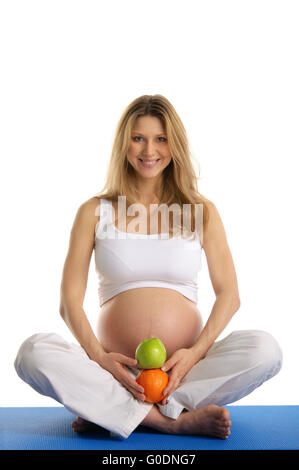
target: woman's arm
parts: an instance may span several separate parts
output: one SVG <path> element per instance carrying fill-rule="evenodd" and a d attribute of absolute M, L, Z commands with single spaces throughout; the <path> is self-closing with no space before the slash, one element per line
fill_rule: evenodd
<path fill-rule="evenodd" d="M 206 256 L 210 277 L 216 297 L 212 310 L 207 322 L 195 344 L 190 348 L 195 354 L 197 361 L 203 358 L 216 339 L 228 324 L 234 314 L 240 308 L 240 301 L 237 278 L 231 253 L 228 244 L 224 227 L 218 211 L 215 205 L 210 201 L 207 202 L 210 216 L 207 226 L 204 231 L 203 240 L 203 247 Z"/>
<path fill-rule="evenodd" d="M 83 303 L 85 295 L 88 277 L 90 262 L 94 246 L 94 234 L 95 226 L 98 220 L 96 213 L 96 208 L 100 202 L 95 198 L 91 198 L 80 206 L 76 215 L 71 232 L 68 253 L 64 265 L 60 291 L 60 314 L 72 333 L 91 359 L 97 361 L 105 352 L 95 335 L 88 320 L 83 308 Z"/>

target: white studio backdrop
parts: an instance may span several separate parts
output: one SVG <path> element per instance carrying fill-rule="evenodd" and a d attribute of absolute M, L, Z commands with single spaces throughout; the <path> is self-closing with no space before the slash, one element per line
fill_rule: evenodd
<path fill-rule="evenodd" d="M 78 207 L 103 188 L 116 125 L 125 107 L 139 95 L 160 93 L 171 101 L 184 123 L 193 153 L 200 165 L 199 191 L 215 203 L 223 220 L 239 283 L 241 307 L 218 339 L 237 329 L 261 329 L 270 332 L 280 344 L 285 359 L 280 373 L 234 405 L 298 405 L 298 331 L 299 323 L 297 290 L 298 272 L 298 229 L 297 218 L 299 145 L 298 132 L 298 84 L 299 4 L 295 1 L 203 1 L 151 0 L 111 1 L 2 1 L 0 5 L 1 193 L 2 222 L 1 239 L 1 302 L 2 324 L 0 331 L 1 377 L 0 406 L 61 406 L 57 402 L 34 391 L 17 376 L 13 365 L 18 348 L 27 337 L 39 332 L 56 332 L 71 342 L 77 342 L 59 315 L 60 283 L 72 225 Z M 199 275 L 199 308 L 206 322 L 215 299 L 203 251 L 203 265 Z M 92 257 L 84 308 L 93 328 L 99 311 L 95 266 Z"/>

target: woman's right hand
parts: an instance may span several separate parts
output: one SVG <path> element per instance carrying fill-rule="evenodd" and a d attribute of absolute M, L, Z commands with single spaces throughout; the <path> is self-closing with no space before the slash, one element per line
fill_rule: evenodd
<path fill-rule="evenodd" d="M 137 360 L 129 357 L 123 354 L 114 352 L 105 352 L 98 361 L 99 365 L 112 374 L 127 390 L 131 392 L 134 397 L 140 401 L 145 401 L 144 389 L 132 378 L 124 366 L 124 365 L 133 366 L 137 366 Z"/>

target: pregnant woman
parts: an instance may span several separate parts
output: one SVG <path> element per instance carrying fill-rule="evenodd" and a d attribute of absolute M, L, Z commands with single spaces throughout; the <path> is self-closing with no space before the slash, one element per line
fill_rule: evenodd
<path fill-rule="evenodd" d="M 79 344 L 67 342 L 56 333 L 39 333 L 31 335 L 20 347 L 15 362 L 16 373 L 37 392 L 53 398 L 78 416 L 71 426 L 79 432 L 102 427 L 118 438 L 125 439 L 141 424 L 165 433 L 206 435 L 226 439 L 230 434 L 230 413 L 223 405 L 239 400 L 279 372 L 282 364 L 282 352 L 277 342 L 269 332 L 258 330 L 240 330 L 232 332 L 222 340 L 215 341 L 240 307 L 237 278 L 221 218 L 214 203 L 198 193 L 196 180 L 184 126 L 171 103 L 161 95 L 145 95 L 134 100 L 124 111 L 117 128 L 106 180 L 106 191 L 88 199 L 78 209 L 71 232 L 69 247 L 62 275 L 60 314 Z M 158 404 L 146 403 L 143 389 L 135 380 L 139 371 L 135 357 L 135 351 L 140 342 L 153 336 L 161 339 L 167 351 L 165 368 L 170 380 L 164 391 L 166 398 Z M 210 277 L 216 299 L 205 327 L 197 305 L 197 277 L 201 266 L 201 249 L 205 251 Z M 90 262 L 93 251 L 99 282 L 100 311 L 96 331 L 92 329 L 83 308 Z M 166 230 L 160 207 L 169 208 L 174 204 L 181 209 L 186 204 L 203 208 L 202 222 L 199 232 L 195 211 L 191 212 L 191 233 L 201 233 L 198 237 L 187 236 L 183 229 L 178 237 L 175 228 L 185 226 L 182 217 L 177 224 L 173 211 L 169 211 L 169 224 Z M 152 222 L 154 214 L 158 215 L 156 227 Z"/>

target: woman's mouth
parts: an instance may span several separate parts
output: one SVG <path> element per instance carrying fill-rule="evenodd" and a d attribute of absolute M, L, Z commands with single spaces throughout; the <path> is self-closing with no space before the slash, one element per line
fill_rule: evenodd
<path fill-rule="evenodd" d="M 145 161 L 141 159 L 138 159 L 142 166 L 146 168 L 151 168 L 157 165 L 157 163 L 161 160 L 159 159 L 151 161 Z"/>

